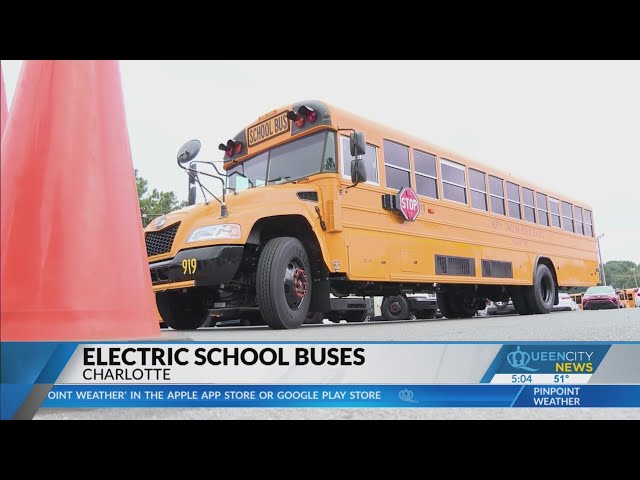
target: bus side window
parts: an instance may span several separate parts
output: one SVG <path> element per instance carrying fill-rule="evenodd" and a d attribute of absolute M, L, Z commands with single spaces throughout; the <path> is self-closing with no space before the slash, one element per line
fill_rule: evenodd
<path fill-rule="evenodd" d="M 569 202 L 561 201 L 564 230 L 570 232 L 574 232 L 574 226 L 573 215 L 572 204 L 568 203 Z"/>
<path fill-rule="evenodd" d="M 561 226 L 560 219 L 560 215 L 559 200 L 549 197 L 549 202 L 551 214 L 551 222 L 552 226 L 560 228 Z"/>
<path fill-rule="evenodd" d="M 519 185 L 507 181 L 507 190 L 508 204 L 509 216 L 513 218 L 521 219 L 520 198 Z"/>
<path fill-rule="evenodd" d="M 534 223 L 536 222 L 535 210 L 534 201 L 534 191 L 525 187 L 522 187 L 523 197 L 523 201 L 524 219 L 529 222 Z"/>
<path fill-rule="evenodd" d="M 584 235 L 583 222 L 583 213 L 582 208 L 578 206 L 574 206 L 575 212 L 575 221 L 576 233 L 583 235 Z"/>
<path fill-rule="evenodd" d="M 549 222 L 547 202 L 547 195 L 537 192 L 536 195 L 538 215 L 539 223 L 542 225 L 549 226 Z"/>
<path fill-rule="evenodd" d="M 478 209 L 486 211 L 488 210 L 487 202 L 485 173 L 471 168 L 469 168 L 469 185 L 471 190 L 470 194 L 472 207 Z"/>
<path fill-rule="evenodd" d="M 416 193 L 422 195 L 437 199 L 438 198 L 437 183 L 436 156 L 431 154 L 422 152 L 414 149 L 414 161 L 416 180 Z"/>
<path fill-rule="evenodd" d="M 584 221 L 585 235 L 590 236 L 588 237 L 593 237 L 593 231 L 592 224 L 593 224 L 591 211 L 585 209 L 584 212 Z"/>
<path fill-rule="evenodd" d="M 490 202 L 491 206 L 491 212 L 502 215 L 506 215 L 504 201 L 504 192 L 503 179 L 490 175 L 489 176 Z"/>
<path fill-rule="evenodd" d="M 403 187 L 411 187 L 411 182 L 409 156 L 409 151 L 408 147 L 384 139 L 383 144 L 383 148 L 385 168 L 386 186 L 394 189 L 399 190 Z"/>
<path fill-rule="evenodd" d="M 441 165 L 443 193 L 443 198 L 465 204 L 467 203 L 466 189 L 465 166 L 446 159 L 441 159 L 440 163 Z"/>

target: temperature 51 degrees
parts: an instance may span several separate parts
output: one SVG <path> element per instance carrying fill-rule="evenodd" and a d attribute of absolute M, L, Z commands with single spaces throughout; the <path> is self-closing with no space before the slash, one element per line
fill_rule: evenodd
<path fill-rule="evenodd" d="M 570 376 L 567 374 L 555 374 L 554 377 L 554 383 L 564 383 L 568 380 Z"/>

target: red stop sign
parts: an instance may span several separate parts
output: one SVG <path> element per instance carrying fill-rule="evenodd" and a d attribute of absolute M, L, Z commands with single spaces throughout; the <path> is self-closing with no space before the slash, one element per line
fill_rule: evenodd
<path fill-rule="evenodd" d="M 403 187 L 397 195 L 397 207 L 405 219 L 409 221 L 415 221 L 420 212 L 420 202 L 415 192 L 411 188 Z"/>

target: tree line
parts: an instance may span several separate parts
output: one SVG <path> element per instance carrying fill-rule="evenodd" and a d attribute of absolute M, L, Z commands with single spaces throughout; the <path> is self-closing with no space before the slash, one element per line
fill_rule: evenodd
<path fill-rule="evenodd" d="M 628 260 L 622 261 L 612 260 L 614 261 L 609 261 L 604 264 L 604 272 L 606 279 L 606 283 L 617 289 L 624 288 L 634 288 L 640 285 L 640 265 Z"/>
<path fill-rule="evenodd" d="M 138 170 L 135 168 L 135 176 L 142 220 L 143 228 L 156 218 L 177 209 L 184 207 L 188 205 L 188 201 L 179 201 L 175 193 L 160 191 L 155 188 L 149 193 L 148 181 L 139 175 Z"/>

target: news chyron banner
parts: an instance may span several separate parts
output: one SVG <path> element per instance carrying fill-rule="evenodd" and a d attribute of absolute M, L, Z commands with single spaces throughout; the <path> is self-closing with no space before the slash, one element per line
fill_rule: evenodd
<path fill-rule="evenodd" d="M 2 346 L 2 419 L 32 418 L 39 409 L 56 408 L 209 407 L 353 407 L 357 408 L 384 407 L 538 407 L 640 407 L 640 342 L 612 343 L 437 343 L 415 342 L 325 343 L 98 343 L 94 344 L 4 342 Z"/>

